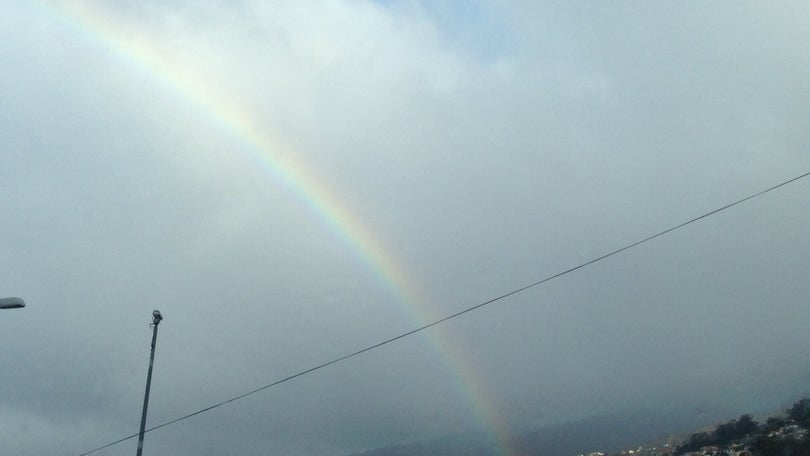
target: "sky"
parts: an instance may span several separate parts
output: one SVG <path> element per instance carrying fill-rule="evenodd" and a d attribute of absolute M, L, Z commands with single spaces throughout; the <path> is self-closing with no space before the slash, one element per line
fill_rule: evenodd
<path fill-rule="evenodd" d="M 810 4 L 803 2 L 581 2 L 366 0 L 258 1 L 92 1 L 6 0 L 0 7 L 0 297 L 20 296 L 27 308 L 0 311 L 0 445 L 6 455 L 80 454 L 137 432 L 148 365 L 151 312 L 161 310 L 147 425 L 155 426 L 264 386 L 492 299 L 810 171 Z M 145 454 L 339 455 L 468 432 L 483 433 L 508 456 L 507 435 L 529 428 L 634 409 L 713 411 L 732 415 L 781 408 L 810 393 L 807 266 L 810 180 L 803 179 L 624 252 L 402 339 L 146 434 Z M 93 454 L 131 454 L 137 443 L 132 439 Z"/>

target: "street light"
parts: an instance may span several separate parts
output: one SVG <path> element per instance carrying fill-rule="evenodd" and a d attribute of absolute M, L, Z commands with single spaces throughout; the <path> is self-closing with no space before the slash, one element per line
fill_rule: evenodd
<path fill-rule="evenodd" d="M 25 307 L 25 302 L 21 298 L 13 297 L 5 298 L 0 299 L 0 309 L 12 309 L 21 308 Z"/>
<path fill-rule="evenodd" d="M 141 419 L 137 451 L 137 456 L 141 456 L 142 452 L 149 397 L 153 367 L 157 334 L 158 326 L 163 318 L 159 310 L 154 310 L 152 314 L 153 318 L 153 323 L 149 326 L 153 326 L 153 333 L 151 343 L 151 349 L 149 365 Z"/>

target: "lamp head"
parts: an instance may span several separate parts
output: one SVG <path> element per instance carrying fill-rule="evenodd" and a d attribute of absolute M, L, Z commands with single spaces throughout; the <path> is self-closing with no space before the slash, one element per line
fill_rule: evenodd
<path fill-rule="evenodd" d="M 152 314 L 153 316 L 153 324 L 158 325 L 163 318 L 159 310 L 154 310 Z"/>
<path fill-rule="evenodd" d="M 25 307 L 25 303 L 22 299 L 14 297 L 9 298 L 4 298 L 0 299 L 0 309 L 12 309 L 21 308 Z"/>

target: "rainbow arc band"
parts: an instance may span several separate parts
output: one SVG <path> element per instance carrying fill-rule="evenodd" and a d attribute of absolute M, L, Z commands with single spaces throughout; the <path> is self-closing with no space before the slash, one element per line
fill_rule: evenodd
<path fill-rule="evenodd" d="M 418 325 L 438 319 L 431 297 L 410 277 L 409 270 L 380 236 L 340 198 L 340 192 L 328 183 L 303 157 L 265 127 L 260 128 L 254 112 L 230 93 L 221 90 L 199 73 L 198 69 L 183 64 L 184 59 L 174 57 L 163 47 L 144 34 L 139 34 L 116 16 L 113 10 L 103 8 L 100 2 L 78 0 L 71 2 L 54 2 L 42 0 L 30 3 L 44 14 L 61 23 L 130 66 L 172 90 L 185 102 L 244 147 L 245 156 L 261 166 L 272 181 L 289 189 L 320 224 L 360 258 L 371 275 Z M 437 356 L 450 367 L 459 392 L 501 455 L 517 454 L 511 447 L 509 425 L 497 408 L 488 387 L 469 359 L 470 352 L 439 328 L 428 335 Z"/>

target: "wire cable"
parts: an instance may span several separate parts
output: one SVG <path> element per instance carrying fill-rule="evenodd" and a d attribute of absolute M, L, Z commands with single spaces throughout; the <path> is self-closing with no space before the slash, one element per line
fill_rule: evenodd
<path fill-rule="evenodd" d="M 733 207 L 810 176 L 810 171 L 750 195 L 651 235 L 580 264 L 500 295 L 496 297 L 456 312 L 398 335 L 291 375 L 276 381 L 214 404 L 204 408 L 149 428 L 144 432 L 150 432 L 184 420 L 265 390 L 332 365 L 336 364 L 441 324 L 450 320 L 518 294 L 611 257 L 706 218 L 717 214 Z M 136 433 L 78 455 L 86 456 L 138 436 L 140 434 Z"/>

